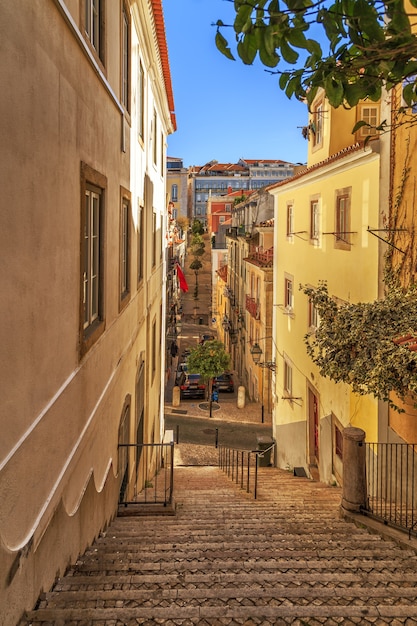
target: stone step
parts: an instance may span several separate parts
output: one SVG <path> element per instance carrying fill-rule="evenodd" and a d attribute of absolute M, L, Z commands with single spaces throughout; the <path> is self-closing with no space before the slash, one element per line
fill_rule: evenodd
<path fill-rule="evenodd" d="M 254 500 L 215 468 L 180 468 L 176 476 L 176 517 L 116 518 L 112 524 L 39 602 L 37 610 L 29 612 L 22 624 L 85 626 L 89 624 L 100 626 L 161 623 L 170 626 L 235 626 L 239 624 L 269 626 L 284 624 L 302 625 L 369 624 L 417 625 L 417 553 L 411 549 L 401 549 L 393 543 L 339 518 L 340 490 L 293 477 L 289 473 L 275 470 L 268 474 L 258 499 Z"/>
<path fill-rule="evenodd" d="M 316 600 L 333 599 L 340 605 L 353 597 L 368 601 L 371 605 L 375 599 L 381 603 L 381 599 L 386 600 L 382 604 L 386 604 L 387 594 L 384 588 L 372 588 L 355 585 L 345 588 L 324 587 L 319 584 L 311 588 L 290 587 L 277 583 L 268 588 L 256 587 L 254 585 L 192 589 L 134 590 L 116 590 L 96 591 L 93 599 L 90 591 L 66 591 L 59 594 L 53 593 L 46 594 L 39 608 L 47 604 L 49 609 L 65 607 L 66 603 L 76 603 L 78 608 L 104 608 L 106 603 L 118 603 L 119 607 L 148 606 L 158 606 L 166 600 L 177 604 L 183 600 L 197 600 L 201 606 L 213 604 L 213 600 L 229 602 L 239 598 L 245 598 L 254 601 L 261 599 L 269 601 L 286 599 L 291 600 L 294 604 L 307 600 L 311 602 Z M 391 603 L 395 604 L 398 599 L 405 598 L 411 602 L 415 602 L 417 598 L 417 590 L 414 586 L 403 589 L 397 588 L 390 589 L 389 598 Z"/>
<path fill-rule="evenodd" d="M 161 623 L 173 623 L 172 620 L 181 620 L 175 623 L 190 623 L 182 620 L 190 620 L 195 624 L 211 624 L 218 623 L 224 625 L 236 623 L 231 620 L 246 620 L 239 623 L 262 623 L 258 621 L 250 622 L 248 620 L 307 619 L 318 619 L 320 624 L 325 619 L 331 619 L 332 625 L 341 621 L 337 618 L 360 619 L 360 624 L 369 623 L 375 624 L 375 620 L 394 619 L 413 620 L 417 620 L 417 607 L 410 604 L 405 606 L 393 606 L 389 604 L 361 605 L 352 605 L 351 600 L 339 605 L 334 602 L 303 605 L 294 605 L 283 599 L 282 604 L 275 606 L 268 604 L 254 605 L 244 599 L 238 598 L 235 606 L 230 606 L 226 602 L 218 600 L 218 606 L 186 606 L 181 602 L 174 607 L 171 603 L 168 607 L 98 608 L 79 609 L 75 608 L 59 609 L 43 609 L 27 614 L 31 624 L 44 622 L 60 626 L 64 624 L 90 624 L 104 622 L 122 624 L 145 623 L 150 620 L 157 620 Z M 219 619 L 219 622 L 205 621 Z"/>
<path fill-rule="evenodd" d="M 110 568 L 121 561 L 121 557 L 124 561 L 140 563 L 152 560 L 156 563 L 169 561 L 176 562 L 187 560 L 197 560 L 204 559 L 211 560 L 233 558 L 237 560 L 265 558 L 276 560 L 286 559 L 315 558 L 319 557 L 326 560 L 335 559 L 349 559 L 357 556 L 357 547 L 333 548 L 325 548 L 317 549 L 313 542 L 308 546 L 288 547 L 286 548 L 271 546 L 270 542 L 265 541 L 264 546 L 252 545 L 245 540 L 245 547 L 236 545 L 232 546 L 224 545 L 209 548 L 203 544 L 199 547 L 192 544 L 182 545 L 171 550 L 150 550 L 146 548 L 141 551 L 122 551 L 111 552 L 100 550 L 100 554 L 85 554 L 77 563 L 77 568 L 92 568 L 96 566 Z M 360 553 L 360 559 L 391 560 L 396 553 L 401 559 L 400 549 L 393 553 L 393 548 L 383 547 L 379 549 L 362 549 Z M 411 559 L 412 553 L 408 552 Z"/>
<path fill-rule="evenodd" d="M 123 573 L 115 575 L 67 576 L 58 581 L 53 592 L 75 591 L 88 591 L 93 599 L 97 592 L 109 590 L 142 590 L 191 589 L 218 589 L 227 588 L 232 585 L 266 589 L 271 587 L 302 588 L 320 587 L 324 589 L 350 588 L 360 586 L 364 588 L 381 588 L 388 598 L 392 589 L 405 589 L 409 587 L 415 590 L 417 582 L 417 572 L 408 572 L 405 577 L 404 572 L 394 571 L 390 573 L 390 582 L 388 592 L 387 587 L 386 572 L 371 571 L 361 575 L 354 571 L 346 572 L 341 572 L 335 577 L 334 573 L 311 571 L 307 570 L 298 571 L 296 577 L 293 570 L 280 572 L 278 577 L 276 572 L 265 571 L 217 572 L 189 572 L 157 574 L 139 574 Z"/>

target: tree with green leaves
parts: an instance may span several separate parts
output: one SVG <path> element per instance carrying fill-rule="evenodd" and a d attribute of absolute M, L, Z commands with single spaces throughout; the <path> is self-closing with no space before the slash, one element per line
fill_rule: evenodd
<path fill-rule="evenodd" d="M 235 19 L 232 24 L 226 24 L 221 20 L 216 21 L 216 46 L 227 58 L 234 60 L 238 57 L 246 64 L 252 64 L 258 55 L 262 64 L 272 72 L 280 73 L 279 84 L 289 98 L 294 97 L 311 105 L 319 88 L 323 88 L 331 106 L 336 107 L 343 105 L 353 107 L 361 100 L 368 99 L 376 102 L 380 99 L 383 87 L 389 90 L 397 85 L 404 84 L 403 96 L 407 107 L 417 102 L 417 34 L 413 31 L 411 20 L 414 16 L 407 12 L 403 0 L 335 0 L 329 2 L 306 0 L 234 0 Z M 234 54 L 227 38 L 230 29 L 235 33 L 230 37 L 235 49 Z M 417 0 L 408 0 L 410 9 L 417 6 Z"/>
<path fill-rule="evenodd" d="M 230 367 L 230 355 L 225 351 L 224 344 L 216 339 L 211 341 L 207 341 L 203 344 L 199 344 L 196 348 L 192 349 L 187 361 L 187 370 L 191 373 L 199 373 L 201 377 L 205 380 L 208 386 L 209 400 L 209 414 L 212 418 L 212 398 L 213 378 L 220 375 Z"/>
<path fill-rule="evenodd" d="M 196 235 L 202 235 L 204 231 L 204 227 L 202 223 L 198 219 L 194 219 L 192 223 L 191 229 L 193 234 Z"/>
<path fill-rule="evenodd" d="M 403 401 L 410 393 L 417 394 L 417 352 L 409 348 L 415 344 L 417 326 L 416 285 L 411 285 L 406 289 L 390 284 L 383 299 L 367 303 L 341 304 L 329 295 L 326 283 L 322 281 L 318 287 L 300 286 L 318 312 L 320 321 L 318 327 L 305 336 L 307 352 L 318 367 L 321 375 L 335 381 L 349 384 L 354 392 L 361 395 L 369 394 L 388 403 L 393 408 L 400 410 L 393 400 L 393 392 Z"/>

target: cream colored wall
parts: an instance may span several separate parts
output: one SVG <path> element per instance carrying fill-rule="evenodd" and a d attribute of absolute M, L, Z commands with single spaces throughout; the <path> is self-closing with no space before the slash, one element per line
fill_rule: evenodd
<path fill-rule="evenodd" d="M 357 141 L 357 137 L 352 132 L 356 122 L 357 111 L 355 107 L 349 109 L 342 106 L 336 109 L 331 108 L 326 98 L 324 101 L 323 130 L 323 143 L 319 146 L 314 146 L 313 137 L 311 131 L 308 142 L 307 163 L 309 167 L 319 163 L 331 156 L 350 146 L 354 145 Z M 313 111 L 317 101 L 323 98 L 320 90 L 311 110 Z M 309 113 L 309 124 L 313 119 L 313 115 Z"/>
<path fill-rule="evenodd" d="M 316 170 L 291 183 L 272 190 L 276 200 L 276 222 L 274 271 L 275 289 L 274 324 L 277 348 L 276 400 L 274 434 L 281 443 L 278 449 L 280 466 L 306 464 L 308 458 L 307 403 L 307 384 L 314 386 L 320 398 L 320 420 L 333 413 L 344 426 L 351 425 L 360 426 L 372 437 L 377 431 L 377 404 L 371 399 L 352 396 L 349 387 L 320 377 L 316 368 L 306 353 L 303 337 L 308 330 L 308 299 L 299 289 L 299 284 L 316 286 L 320 280 L 326 280 L 330 294 L 347 302 L 371 301 L 378 296 L 378 244 L 376 238 L 367 233 L 367 227 L 378 223 L 378 208 L 379 156 L 369 150 L 355 152 L 350 156 Z M 351 205 L 351 227 L 357 234 L 352 235 L 353 244 L 350 251 L 334 249 L 334 236 L 322 234 L 334 231 L 335 190 L 352 186 Z M 312 245 L 309 239 L 310 199 L 313 195 L 320 197 L 320 236 L 318 245 Z M 283 354 L 293 363 L 293 396 L 303 399 L 291 402 L 283 399 Z M 293 277 L 294 291 L 294 315 L 286 315 L 283 310 L 285 273 Z M 294 231 L 301 234 L 286 238 L 286 203 L 292 203 L 294 207 Z M 327 466 L 320 467 L 322 479 L 331 480 L 332 469 L 327 460 Z M 279 434 L 281 429 L 288 434 L 284 442 Z M 304 437 L 300 437 L 300 424 L 304 433 Z M 332 456 L 328 451 L 324 456 L 328 459 Z"/>
<path fill-rule="evenodd" d="M 164 278 L 163 257 L 158 249 L 156 267 L 150 267 L 151 250 L 145 251 L 145 276 L 137 286 L 136 234 L 138 205 L 145 203 L 144 183 L 145 173 L 153 183 L 152 200 L 148 199 L 144 242 L 152 245 L 152 208 L 157 212 L 158 241 L 164 241 L 159 230 L 165 210 L 165 179 L 147 156 L 150 127 L 154 102 L 164 136 L 171 130 L 156 54 L 149 38 L 132 37 L 137 44 L 149 47 L 144 57 L 148 77 L 146 143 L 138 143 L 133 109 L 124 122 L 125 152 L 122 147 L 122 109 L 119 103 L 119 63 L 120 3 L 106 2 L 107 60 L 106 79 L 84 49 L 63 13 L 54 4 L 33 0 L 29 11 L 25 1 L 17 0 L 11 12 L 4 3 L 0 9 L 0 34 L 8 63 L 2 65 L 2 135 L 6 148 L 1 155 L 3 206 L 8 208 L 1 212 L 0 245 L 3 270 L 1 281 L 1 348 L 0 377 L 2 388 L 0 456 L 0 606 L 8 608 L 2 619 L 15 624 L 24 608 L 32 608 L 40 589 L 48 589 L 55 577 L 87 546 L 115 514 L 120 480 L 118 473 L 118 430 L 125 399 L 131 396 L 131 434 L 134 439 L 136 375 L 142 359 L 145 363 L 145 442 L 152 434 L 159 439 L 161 424 L 161 357 L 163 349 L 161 314 Z M 79 349 L 80 273 L 80 163 L 84 162 L 106 177 L 105 214 L 105 332 L 82 358 Z M 132 213 L 131 298 L 124 310 L 119 312 L 119 225 L 121 185 L 130 190 Z M 152 321 L 157 323 L 156 374 L 152 375 L 150 354 Z M 79 23 L 78 3 L 70 2 L 73 19 Z"/>

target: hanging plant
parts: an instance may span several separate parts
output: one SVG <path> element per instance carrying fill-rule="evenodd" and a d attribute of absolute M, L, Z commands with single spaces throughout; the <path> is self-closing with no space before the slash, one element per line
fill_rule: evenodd
<path fill-rule="evenodd" d="M 417 392 L 417 352 L 410 348 L 417 335 L 417 292 L 414 285 L 405 290 L 390 283 L 383 299 L 368 303 L 347 304 L 339 304 L 329 295 L 326 282 L 321 282 L 317 288 L 300 286 L 301 290 L 307 295 L 318 312 L 320 321 L 318 328 L 304 336 L 307 352 L 319 369 L 321 375 L 329 378 L 335 382 L 343 382 L 351 385 L 353 391 L 361 395 L 369 394 L 388 403 L 393 409 L 401 410 L 391 399 L 390 395 L 393 391 L 402 401 L 410 393 Z M 408 334 L 411 341 L 400 342 L 399 338 Z"/>

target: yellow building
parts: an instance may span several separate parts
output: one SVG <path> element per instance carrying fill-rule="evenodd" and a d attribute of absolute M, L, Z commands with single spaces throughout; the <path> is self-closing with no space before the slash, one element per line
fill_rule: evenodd
<path fill-rule="evenodd" d="M 161 441 L 163 430 L 162 386 L 164 261 L 166 197 L 165 182 L 166 137 L 176 128 L 161 1 L 55 0 L 51 2 L 18 0 L 0 5 L 0 32 L 2 43 L 1 181 L 3 208 L 1 212 L 1 326 L 0 505 L 0 603 L 3 623 L 17 623 L 23 610 L 33 607 L 40 591 L 49 588 L 58 574 L 66 569 L 116 514 L 118 501 L 131 498 L 142 485 L 144 461 L 136 450 L 128 453 L 117 444 Z"/>
<path fill-rule="evenodd" d="M 399 108 L 406 106 L 402 96 L 402 85 L 390 92 L 391 104 L 391 117 L 387 118 L 391 126 L 390 154 L 392 166 L 390 172 L 390 207 L 387 238 L 394 245 L 389 248 L 389 255 L 387 259 L 402 285 L 406 287 L 417 282 L 417 244 L 415 239 L 416 221 L 416 210 L 415 206 L 417 166 L 415 160 L 417 145 L 417 107 L 406 107 L 402 114 L 398 115 Z M 417 412 L 414 398 L 410 398 L 408 402 L 400 404 L 404 412 L 400 413 L 391 409 L 389 413 L 388 423 L 392 441 L 402 441 L 413 443 L 417 442 Z M 403 333 L 408 333 L 410 329 L 405 328 Z"/>
<path fill-rule="evenodd" d="M 282 467 L 303 467 L 311 475 L 327 482 L 342 481 L 342 429 L 348 425 L 364 428 L 369 440 L 378 440 L 378 402 L 369 397 L 352 395 L 349 385 L 338 384 L 321 377 L 306 351 L 303 337 L 320 323 L 308 298 L 300 289 L 300 285 L 316 287 L 320 281 L 327 281 L 329 294 L 342 303 L 372 301 L 380 296 L 381 260 L 380 242 L 370 231 L 379 228 L 382 219 L 379 193 L 381 172 L 380 142 L 376 138 L 364 148 L 350 133 L 358 114 L 364 115 L 364 111 L 344 111 L 332 111 L 320 94 L 314 103 L 309 122 L 308 169 L 289 180 L 268 189 L 275 199 L 274 284 L 274 339 L 276 370 L 274 396 L 274 436 L 277 441 L 278 464 Z"/>

